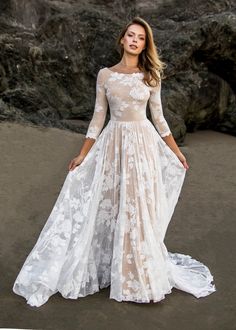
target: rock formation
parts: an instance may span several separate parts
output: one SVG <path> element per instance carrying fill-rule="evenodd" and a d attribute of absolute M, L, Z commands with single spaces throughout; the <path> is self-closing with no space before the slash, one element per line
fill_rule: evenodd
<path fill-rule="evenodd" d="M 205 1 L 201 0 L 182 1 L 172 0 L 141 1 L 131 2 L 126 0 L 120 1 L 91 0 L 87 1 L 19 0 L 11 0 L 0 3 L 0 120 L 21 121 L 73 130 L 85 134 L 94 109 L 95 95 L 95 79 L 99 68 L 114 65 L 120 58 L 115 46 L 115 40 L 121 28 L 135 15 L 141 16 L 149 22 L 153 29 L 156 43 L 161 57 L 168 65 L 165 72 L 166 77 L 162 86 L 162 101 L 165 115 L 178 142 L 183 142 L 186 131 L 208 128 L 236 135 L 236 3 L 232 0 Z"/>

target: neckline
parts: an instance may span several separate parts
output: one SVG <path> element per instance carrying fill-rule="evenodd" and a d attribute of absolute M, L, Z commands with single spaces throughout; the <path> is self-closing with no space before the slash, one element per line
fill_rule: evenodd
<path fill-rule="evenodd" d="M 105 67 L 107 70 L 113 73 L 124 75 L 128 75 L 139 74 L 143 74 L 143 72 L 142 71 L 138 72 L 129 73 L 125 73 L 114 71 L 107 67 Z"/>

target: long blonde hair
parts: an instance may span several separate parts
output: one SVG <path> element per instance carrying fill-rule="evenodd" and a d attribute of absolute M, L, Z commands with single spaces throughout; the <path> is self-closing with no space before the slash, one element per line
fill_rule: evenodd
<path fill-rule="evenodd" d="M 133 24 L 138 24 L 142 26 L 145 30 L 146 34 L 146 42 L 145 49 L 139 54 L 138 67 L 144 74 L 144 78 L 143 79 L 144 83 L 150 86 L 158 86 L 159 82 L 164 76 L 163 71 L 167 64 L 160 59 L 160 55 L 158 53 L 157 48 L 154 42 L 153 34 L 152 29 L 148 23 L 145 20 L 138 16 L 135 16 L 131 21 L 127 23 L 120 33 L 116 41 L 116 45 L 122 58 L 124 52 L 123 45 L 120 43 L 121 39 L 125 34 L 129 26 Z"/>

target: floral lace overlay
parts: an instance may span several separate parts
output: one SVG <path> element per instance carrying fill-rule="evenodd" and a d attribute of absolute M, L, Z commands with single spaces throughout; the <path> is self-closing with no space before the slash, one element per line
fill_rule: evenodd
<path fill-rule="evenodd" d="M 130 121 L 146 119 L 146 110 L 147 104 L 149 101 L 149 107 L 154 125 L 159 133 L 162 137 L 171 134 L 171 132 L 167 122 L 163 114 L 161 99 L 161 83 L 156 87 L 147 87 L 142 80 L 143 76 L 141 72 L 130 74 L 119 73 L 111 71 L 107 68 L 99 69 L 96 85 L 96 97 L 94 113 L 87 131 L 86 137 L 88 137 L 96 139 L 99 135 L 103 127 L 105 121 L 108 105 L 109 104 L 111 120 Z"/>
<path fill-rule="evenodd" d="M 167 135 L 170 131 L 164 119 L 160 103 L 160 89 L 151 90 L 141 82 L 142 73 L 130 74 L 117 74 L 104 67 L 98 74 L 96 109 L 86 135 L 96 140 L 83 162 L 72 171 L 68 172 L 60 193 L 35 245 L 25 261 L 14 283 L 13 292 L 24 297 L 29 305 L 38 307 L 46 303 L 50 296 L 58 292 L 65 298 L 76 299 L 96 292 L 100 289 L 110 286 L 110 298 L 120 301 L 131 301 L 139 303 L 158 302 L 171 292 L 172 286 L 190 293 L 198 298 L 208 295 L 216 290 L 212 282 L 213 278 L 207 266 L 187 255 L 168 252 L 164 242 L 165 235 L 181 190 L 186 172 L 181 162 L 159 135 Z M 144 106 L 149 99 L 156 128 L 146 117 Z M 111 119 L 101 133 L 109 101 L 111 112 Z"/>

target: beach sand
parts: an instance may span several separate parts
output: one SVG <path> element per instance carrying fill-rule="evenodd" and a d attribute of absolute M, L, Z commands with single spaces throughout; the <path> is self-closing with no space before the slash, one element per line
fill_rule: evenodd
<path fill-rule="evenodd" d="M 175 289 L 159 303 L 151 304 L 119 303 L 109 298 L 109 288 L 92 295 L 76 300 L 65 299 L 58 293 L 50 298 L 46 304 L 37 309 L 27 305 L 25 299 L 13 293 L 12 288 L 15 279 L 27 256 L 33 247 L 45 223 L 54 204 L 68 172 L 68 164 L 80 151 L 84 135 L 54 128 L 46 128 L 25 124 L 2 122 L 0 126 L 0 179 L 1 233 L 0 248 L 1 254 L 0 277 L 0 327 L 36 329 L 99 329 L 149 329 L 187 330 L 202 329 L 227 330 L 234 329 L 236 318 L 234 311 L 236 298 L 235 282 L 236 270 L 235 247 L 236 211 L 236 137 L 213 131 L 200 131 L 186 135 L 185 144 L 181 149 L 187 158 L 190 168 L 187 173 L 180 197 L 166 235 L 165 241 L 168 251 L 188 254 L 206 264 L 212 272 L 217 291 L 209 296 L 198 299 L 185 292 Z"/>

